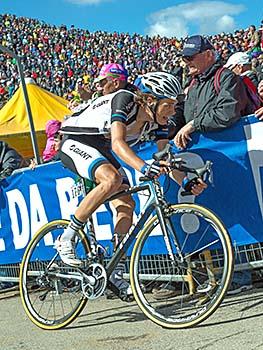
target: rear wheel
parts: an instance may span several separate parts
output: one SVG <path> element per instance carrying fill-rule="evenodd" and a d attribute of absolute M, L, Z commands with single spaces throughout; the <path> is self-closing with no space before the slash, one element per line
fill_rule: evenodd
<path fill-rule="evenodd" d="M 20 294 L 25 311 L 32 322 L 43 329 L 59 329 L 69 324 L 76 318 L 86 305 L 87 300 L 82 293 L 81 282 L 77 277 L 80 277 L 80 273 L 75 269 L 64 264 L 61 260 L 54 246 L 55 241 L 59 235 L 63 233 L 69 222 L 66 220 L 55 220 L 43 226 L 35 235 L 27 248 L 22 261 L 20 272 Z M 78 241 L 76 249 L 77 255 L 79 259 L 86 260 L 89 250 L 89 246 L 85 233 L 79 230 L 78 237 Z"/>
<path fill-rule="evenodd" d="M 171 250 L 167 249 L 167 241 L 162 233 L 159 221 L 156 215 L 148 222 L 137 238 L 132 254 L 130 270 L 132 287 L 136 301 L 145 315 L 154 322 L 166 328 L 187 328 L 198 324 L 210 316 L 220 305 L 231 281 L 233 269 L 233 254 L 231 241 L 228 233 L 223 224 L 213 212 L 199 205 L 186 203 L 170 206 L 165 212 L 165 219 Z"/>

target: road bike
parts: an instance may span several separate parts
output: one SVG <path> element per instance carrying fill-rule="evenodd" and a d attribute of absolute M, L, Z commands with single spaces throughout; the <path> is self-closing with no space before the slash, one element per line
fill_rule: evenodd
<path fill-rule="evenodd" d="M 88 300 L 94 300 L 105 294 L 106 289 L 110 289 L 121 298 L 119 290 L 110 283 L 109 277 L 121 259 L 128 251 L 132 250 L 129 268 L 129 278 L 135 300 L 143 313 L 152 321 L 165 328 L 177 329 L 195 326 L 209 317 L 220 305 L 231 281 L 233 270 L 233 251 L 230 236 L 222 221 L 209 209 L 194 203 L 169 204 L 159 180 L 141 176 L 139 184 L 116 194 L 107 200 L 108 202 L 123 195 L 141 193 L 147 196 L 147 200 L 138 218 L 110 258 L 106 258 L 104 251 L 96 239 L 92 217 L 88 220 L 86 234 L 83 229 L 78 232 L 76 239 L 76 256 L 83 261 L 83 267 L 77 268 L 65 265 L 54 247 L 55 240 L 63 233 L 69 222 L 62 219 L 47 223 L 35 234 L 28 246 L 22 260 L 20 272 L 20 292 L 24 309 L 32 322 L 43 329 L 52 330 L 67 326 L 80 314 Z M 208 161 L 200 169 L 189 168 L 178 155 L 173 154 L 169 144 L 164 150 L 153 155 L 154 160 L 168 159 L 170 170 L 176 169 L 206 180 L 211 172 L 212 163 Z M 152 289 L 159 287 L 174 289 L 174 295 L 155 299 Z M 82 178 L 79 184 L 87 190 L 86 182 Z M 205 281 L 208 287 L 202 290 Z M 191 194 L 184 191 L 184 195 Z"/>

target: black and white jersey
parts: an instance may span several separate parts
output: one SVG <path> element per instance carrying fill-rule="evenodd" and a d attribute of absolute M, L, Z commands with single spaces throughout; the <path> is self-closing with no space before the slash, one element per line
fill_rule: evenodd
<path fill-rule="evenodd" d="M 107 137 L 110 137 L 111 124 L 117 121 L 127 125 L 127 141 L 132 142 L 145 141 L 151 139 L 159 140 L 162 139 L 166 139 L 168 135 L 168 130 L 167 126 L 162 126 L 153 122 L 145 122 L 144 126 L 141 129 L 139 134 L 134 135 L 128 130 L 133 130 L 133 126 L 136 122 L 139 106 L 135 101 L 136 99 L 136 94 L 127 90 L 118 90 L 117 92 L 100 97 L 92 101 L 81 111 L 74 114 L 62 123 L 61 133 L 72 135 L 103 135 Z"/>
<path fill-rule="evenodd" d="M 63 122 L 61 130 L 63 133 L 70 134 L 110 134 L 111 124 L 115 121 L 119 121 L 127 124 L 128 122 L 136 119 L 136 115 L 138 111 L 138 107 L 135 101 L 135 94 L 126 90 L 119 90 L 117 92 L 100 97 L 90 102 L 90 103 L 83 111 L 75 113 L 65 121 Z"/>

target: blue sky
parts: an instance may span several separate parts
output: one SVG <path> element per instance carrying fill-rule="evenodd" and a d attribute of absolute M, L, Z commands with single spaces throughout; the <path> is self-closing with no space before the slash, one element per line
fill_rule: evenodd
<path fill-rule="evenodd" d="M 236 29 L 242 28 L 246 28 L 251 24 L 258 26 L 263 18 L 263 0 L 249 0 L 204 1 L 194 0 L 185 1 L 175 0 L 46 0 L 42 1 L 32 0 L 0 0 L 0 13 L 10 13 L 18 16 L 22 16 L 40 19 L 49 24 L 59 25 L 64 24 L 68 26 L 73 25 L 78 28 L 88 29 L 92 32 L 97 30 L 135 33 L 154 35 L 183 37 L 189 34 L 212 34 L 224 32 L 232 32 Z"/>

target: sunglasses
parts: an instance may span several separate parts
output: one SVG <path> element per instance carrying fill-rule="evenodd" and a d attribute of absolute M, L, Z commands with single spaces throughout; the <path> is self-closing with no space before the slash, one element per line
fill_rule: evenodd
<path fill-rule="evenodd" d="M 192 56 L 183 56 L 182 59 L 184 61 L 190 62 L 194 60 L 194 58 L 200 53 L 198 53 Z"/>
<path fill-rule="evenodd" d="M 206 50 L 195 54 L 191 56 L 184 56 L 183 55 L 182 60 L 186 62 L 190 62 L 194 60 L 197 56 L 202 54 L 207 51 L 209 50 Z"/>

